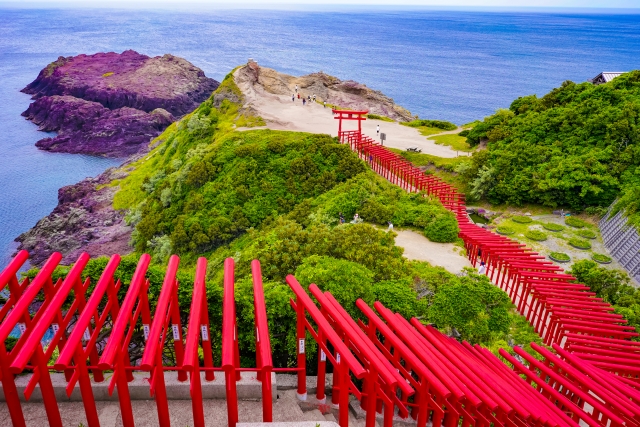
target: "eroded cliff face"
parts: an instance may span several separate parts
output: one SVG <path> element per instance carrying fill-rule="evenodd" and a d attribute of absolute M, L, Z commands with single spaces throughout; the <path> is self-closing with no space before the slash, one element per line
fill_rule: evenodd
<path fill-rule="evenodd" d="M 28 119 L 40 126 L 40 130 L 55 131 L 59 133 L 55 138 L 46 138 L 37 142 L 39 148 L 50 151 L 119 157 L 123 157 L 148 150 L 148 143 L 162 132 L 175 118 L 191 112 L 219 86 L 218 82 L 205 76 L 204 72 L 184 59 L 169 55 L 152 58 L 130 50 L 120 54 L 112 52 L 70 57 L 60 57 L 41 71 L 36 79 L 21 91 L 32 95 L 35 100 L 23 114 Z"/>
<path fill-rule="evenodd" d="M 246 82 L 259 85 L 266 91 L 273 94 L 291 96 L 297 84 L 300 93 L 305 96 L 314 94 L 320 99 L 328 103 L 344 108 L 359 110 L 367 110 L 371 113 L 388 117 L 398 121 L 410 121 L 415 119 L 408 110 L 394 103 L 393 99 L 376 90 L 370 89 L 365 85 L 352 80 L 345 81 L 321 72 L 314 73 L 299 77 L 288 75 L 269 68 L 259 66 L 255 63 L 250 63 L 239 69 L 235 76 L 237 82 Z"/>
<path fill-rule="evenodd" d="M 93 256 L 119 254 L 123 255 L 132 252 L 129 242 L 132 230 L 124 221 L 124 212 L 116 211 L 112 205 L 114 195 L 119 188 L 107 185 L 113 180 L 125 177 L 127 172 L 118 171 L 114 168 L 110 168 L 98 177 L 86 179 L 78 183 L 60 188 L 58 192 L 58 205 L 49 215 L 41 219 L 33 228 L 17 237 L 16 241 L 20 243 L 19 250 L 27 250 L 30 254 L 30 260 L 33 265 L 39 266 L 54 252 L 61 252 L 63 256 L 62 264 L 73 263 L 83 251 Z"/>

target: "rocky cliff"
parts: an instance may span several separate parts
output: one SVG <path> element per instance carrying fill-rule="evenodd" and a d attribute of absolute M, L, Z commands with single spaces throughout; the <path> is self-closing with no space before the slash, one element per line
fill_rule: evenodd
<path fill-rule="evenodd" d="M 122 157 L 146 150 L 149 141 L 160 134 L 175 118 L 190 112 L 210 96 L 219 85 L 217 81 L 206 77 L 202 71 L 184 59 L 169 55 L 154 58 L 129 50 L 120 54 L 112 52 L 70 57 L 60 57 L 41 71 L 36 79 L 21 91 L 32 95 L 35 100 L 23 114 L 28 119 L 40 126 L 40 130 L 60 132 L 55 138 L 45 138 L 36 144 L 39 148 L 51 151 Z"/>
<path fill-rule="evenodd" d="M 93 256 L 118 254 L 127 254 L 133 250 L 128 246 L 132 230 L 124 221 L 124 213 L 115 210 L 112 205 L 113 197 L 119 188 L 106 185 L 115 179 L 120 179 L 127 175 L 122 166 L 119 171 L 112 167 L 96 178 L 88 178 L 78 183 L 60 188 L 58 192 L 58 204 L 50 214 L 40 220 L 33 228 L 16 238 L 19 243 L 19 250 L 27 250 L 30 254 L 30 260 L 33 265 L 41 265 L 54 252 L 62 252 L 64 265 L 74 262 L 83 251 Z"/>
<path fill-rule="evenodd" d="M 266 91 L 273 94 L 291 96 L 297 84 L 300 93 L 305 96 L 315 94 L 319 100 L 344 108 L 359 110 L 367 110 L 372 114 L 385 116 L 398 121 L 410 121 L 415 119 L 408 110 L 394 103 L 393 99 L 376 90 L 369 88 L 365 85 L 352 80 L 344 80 L 319 72 L 297 77 L 285 74 L 269 68 L 259 66 L 255 63 L 249 63 L 248 65 L 239 69 L 236 74 L 236 81 L 258 85 Z"/>

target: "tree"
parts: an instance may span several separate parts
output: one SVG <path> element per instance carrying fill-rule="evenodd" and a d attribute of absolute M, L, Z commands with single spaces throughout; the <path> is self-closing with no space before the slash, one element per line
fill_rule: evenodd
<path fill-rule="evenodd" d="M 597 296 L 614 305 L 618 303 L 618 299 L 622 296 L 621 293 L 627 286 L 629 282 L 628 276 L 622 271 L 598 267 L 596 262 L 589 260 L 580 260 L 574 264 L 568 273 L 576 277 L 578 283 L 582 283 L 589 287 L 591 291 L 596 293 Z"/>
<path fill-rule="evenodd" d="M 470 269 L 466 269 L 466 276 L 457 278 L 440 287 L 433 300 L 433 304 L 429 308 L 429 320 L 445 331 L 451 333 L 454 327 L 460 334 L 462 339 L 473 343 L 488 342 L 493 334 L 507 332 L 510 324 L 509 311 L 512 306 L 510 299 L 503 291 L 493 285 L 486 276 L 476 274 Z"/>
<path fill-rule="evenodd" d="M 325 256 L 314 255 L 305 259 L 301 265 L 296 269 L 295 276 L 303 287 L 307 288 L 313 282 L 324 292 L 330 292 L 341 305 L 355 318 L 360 317 L 361 313 L 355 306 L 356 299 L 362 299 L 370 305 L 373 301 L 372 287 L 374 274 L 367 268 L 357 263 Z"/>

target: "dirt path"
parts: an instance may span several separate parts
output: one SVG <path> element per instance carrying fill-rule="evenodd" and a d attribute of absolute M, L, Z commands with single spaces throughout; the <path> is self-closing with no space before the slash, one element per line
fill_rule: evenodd
<path fill-rule="evenodd" d="M 303 107 L 302 100 L 296 99 L 292 102 L 291 97 L 272 94 L 267 92 L 261 87 L 236 78 L 236 83 L 245 96 L 245 105 L 254 109 L 267 123 L 267 128 L 277 130 L 286 130 L 329 134 L 337 137 L 338 124 L 333 115 L 330 108 L 325 108 L 320 104 L 312 102 Z M 380 132 L 386 133 L 387 139 L 385 145 L 394 148 L 405 149 L 411 147 L 418 147 L 424 153 L 446 158 L 452 158 L 457 157 L 457 153 L 448 146 L 438 144 L 425 138 L 417 129 L 401 125 L 399 123 L 376 120 L 365 120 L 363 124 L 363 132 L 372 137 L 376 137 L 376 126 L 380 125 Z M 344 130 L 353 129 L 350 127 Z"/>
<path fill-rule="evenodd" d="M 404 248 L 404 256 L 410 260 L 426 261 L 435 266 L 442 266 L 448 271 L 455 274 L 460 273 L 464 267 L 473 267 L 468 259 L 458 252 L 459 248 L 450 243 L 438 243 L 432 242 L 422 235 L 410 230 L 394 230 L 398 235 L 395 241 L 397 246 Z"/>

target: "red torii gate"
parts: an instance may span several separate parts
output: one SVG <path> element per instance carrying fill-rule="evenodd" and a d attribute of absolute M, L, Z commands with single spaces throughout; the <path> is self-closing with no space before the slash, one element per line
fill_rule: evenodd
<path fill-rule="evenodd" d="M 338 116 L 333 118 L 339 121 L 339 125 L 338 134 L 342 133 L 342 120 L 358 120 L 358 133 L 361 133 L 361 122 L 366 120 L 366 115 L 368 114 L 368 110 L 359 111 L 353 110 L 342 110 L 332 109 L 333 114 Z"/>

